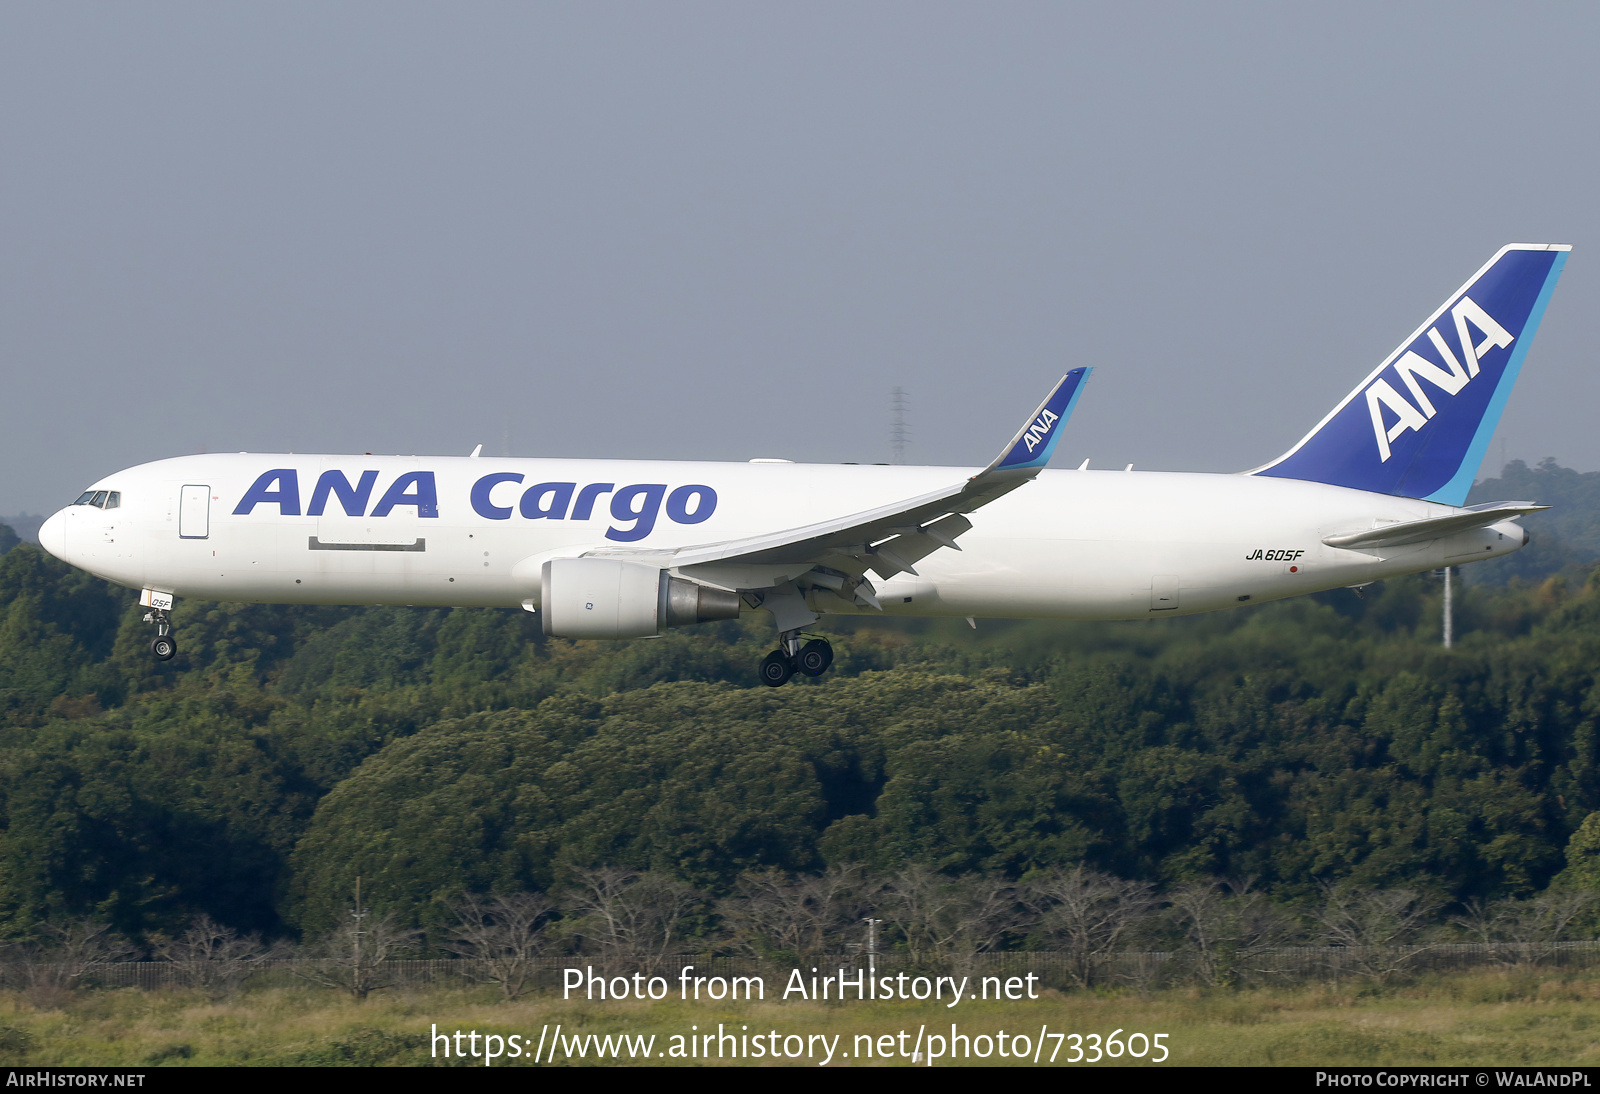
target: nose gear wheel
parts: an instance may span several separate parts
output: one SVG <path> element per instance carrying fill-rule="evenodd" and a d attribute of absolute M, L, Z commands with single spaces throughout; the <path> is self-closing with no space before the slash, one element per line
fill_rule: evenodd
<path fill-rule="evenodd" d="M 167 610 L 160 608 L 152 608 L 142 619 L 147 623 L 154 623 L 157 628 L 157 635 L 150 643 L 149 648 L 153 657 L 161 661 L 170 661 L 178 651 L 175 638 L 171 633 L 171 622 Z"/>

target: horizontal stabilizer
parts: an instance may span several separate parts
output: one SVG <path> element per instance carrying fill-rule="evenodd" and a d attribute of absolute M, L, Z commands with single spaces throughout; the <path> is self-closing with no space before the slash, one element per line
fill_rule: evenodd
<path fill-rule="evenodd" d="M 1458 513 L 1406 522 L 1389 524 L 1362 531 L 1325 537 L 1322 542 L 1335 548 L 1357 549 L 1396 546 L 1432 540 L 1482 527 L 1547 509 L 1549 506 L 1526 502 L 1495 502 L 1471 507 Z"/>

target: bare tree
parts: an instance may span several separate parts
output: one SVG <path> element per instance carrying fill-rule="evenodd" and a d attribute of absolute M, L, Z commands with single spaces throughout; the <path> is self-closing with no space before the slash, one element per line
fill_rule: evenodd
<path fill-rule="evenodd" d="M 1410 969 L 1427 946 L 1423 933 L 1438 905 L 1413 889 L 1377 890 L 1340 886 L 1323 886 L 1323 904 L 1317 916 L 1326 942 L 1343 950 L 1333 957 L 1337 968 L 1346 968 L 1381 982 Z"/>
<path fill-rule="evenodd" d="M 59 1007 L 73 991 L 83 986 L 97 971 L 117 962 L 131 960 L 138 955 L 138 948 L 111 929 L 110 925 L 85 919 L 64 923 L 46 921 L 38 926 L 36 940 L 12 945 L 8 963 L 11 977 L 34 1005 L 42 1008 Z"/>
<path fill-rule="evenodd" d="M 578 926 L 584 940 L 608 958 L 627 957 L 653 971 L 660 959 L 682 945 L 687 917 L 705 901 L 700 891 L 658 872 L 635 872 L 617 868 L 604 868 L 580 872 L 565 904 L 581 918 Z"/>
<path fill-rule="evenodd" d="M 1179 887 L 1169 895 L 1170 913 L 1185 934 L 1197 979 L 1209 986 L 1229 985 L 1250 974 L 1261 975 L 1268 971 L 1263 959 L 1273 950 L 1286 944 L 1291 936 L 1290 923 L 1259 893 L 1251 891 L 1250 882 L 1226 882 L 1226 892 L 1215 883 L 1193 883 Z"/>
<path fill-rule="evenodd" d="M 484 898 L 469 894 L 456 909 L 459 922 L 451 931 L 451 938 L 442 945 L 444 949 L 470 960 L 477 966 L 467 965 L 467 974 L 483 982 L 499 984 L 506 1000 L 516 999 L 533 987 L 537 958 L 550 944 L 547 927 L 555 912 L 554 904 L 540 893 L 520 893 L 515 895 Z"/>
<path fill-rule="evenodd" d="M 370 993 L 393 985 L 391 961 L 417 946 L 421 931 L 401 929 L 388 914 L 374 917 L 362 901 L 358 878 L 354 905 L 349 913 L 349 921 L 306 946 L 302 952 L 307 960 L 291 966 L 296 975 L 313 982 L 347 992 L 363 1001 Z"/>
<path fill-rule="evenodd" d="M 1473 897 L 1463 902 L 1463 913 L 1450 917 L 1450 921 L 1459 927 L 1478 943 L 1491 944 L 1500 940 L 1498 906 L 1485 901 L 1480 897 Z"/>
<path fill-rule="evenodd" d="M 1553 956 L 1559 944 L 1567 939 L 1572 932 L 1572 924 L 1595 904 L 1594 893 L 1579 889 L 1553 889 L 1524 900 L 1509 898 L 1488 904 L 1476 899 L 1466 903 L 1464 915 L 1452 917 L 1452 921 L 1482 941 L 1502 944 L 1502 964 L 1537 964 Z"/>
<path fill-rule="evenodd" d="M 1543 892 L 1527 900 L 1505 902 L 1504 930 L 1508 940 L 1516 944 L 1523 962 L 1536 964 L 1552 957 L 1559 943 L 1566 940 L 1572 932 L 1572 924 L 1594 905 L 1596 897 L 1591 891 L 1577 889 L 1558 889 Z"/>
<path fill-rule="evenodd" d="M 1099 980 L 1099 968 L 1134 926 L 1150 913 L 1156 902 L 1149 884 L 1118 878 L 1079 866 L 1069 870 L 1058 870 L 1029 884 L 1029 898 L 1036 909 L 1042 930 L 1067 957 L 1069 974 L 1077 985 L 1087 987 Z"/>
<path fill-rule="evenodd" d="M 861 917 L 862 873 L 858 867 L 831 867 L 820 875 L 804 875 L 791 878 L 777 870 L 746 873 L 737 882 L 737 893 L 722 903 L 722 917 L 735 943 L 757 957 L 784 953 L 800 963 L 839 949 L 845 936 L 857 926 Z"/>
<path fill-rule="evenodd" d="M 170 962 L 179 983 L 204 992 L 214 999 L 230 998 L 236 994 L 243 982 L 272 951 L 256 934 L 242 936 L 232 929 L 217 923 L 205 914 L 200 914 L 176 940 L 159 940 L 154 948 L 157 958 Z"/>
<path fill-rule="evenodd" d="M 1007 934 L 1024 929 L 1033 916 L 1014 886 L 1002 878 L 972 873 L 956 879 L 920 866 L 911 866 L 897 873 L 883 886 L 878 909 L 900 933 L 913 963 L 926 968 L 938 963 L 969 968 L 971 956 L 999 948 Z"/>

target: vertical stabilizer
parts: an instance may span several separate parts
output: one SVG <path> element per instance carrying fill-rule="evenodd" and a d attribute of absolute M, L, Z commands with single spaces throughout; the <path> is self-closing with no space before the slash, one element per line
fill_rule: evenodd
<path fill-rule="evenodd" d="M 1251 474 L 1301 479 L 1460 506 L 1464 503 L 1570 248 L 1552 244 L 1511 244 L 1503 248 L 1289 452 Z"/>

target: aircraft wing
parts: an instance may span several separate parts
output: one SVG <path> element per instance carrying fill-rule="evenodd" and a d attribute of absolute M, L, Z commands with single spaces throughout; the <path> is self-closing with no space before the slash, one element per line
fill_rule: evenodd
<path fill-rule="evenodd" d="M 963 516 L 1032 480 L 1048 461 L 1091 369 L 1072 369 L 1056 385 L 1002 451 L 982 472 L 946 488 L 861 512 L 803 526 L 745 538 L 665 550 L 599 548 L 585 553 L 593 557 L 621 557 L 679 569 L 713 563 L 769 567 L 824 566 L 859 580 L 868 569 L 886 578 L 902 571 L 916 573 L 914 563 L 944 546 L 959 550 L 956 539 L 973 525 Z"/>
<path fill-rule="evenodd" d="M 1549 508 L 1548 506 L 1527 502 L 1497 502 L 1473 506 L 1460 512 L 1443 516 L 1383 525 L 1371 529 L 1325 537 L 1322 542 L 1332 547 L 1351 549 L 1394 546 L 1427 541 L 1489 525 Z"/>

